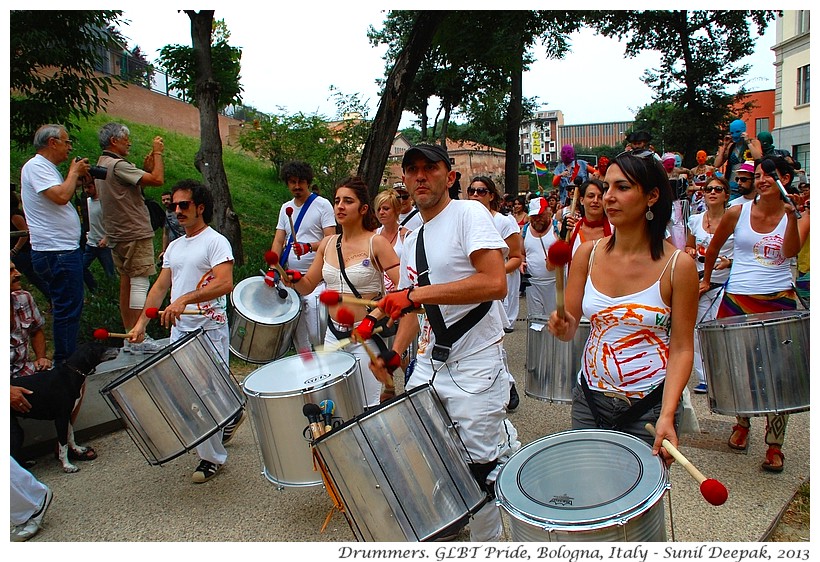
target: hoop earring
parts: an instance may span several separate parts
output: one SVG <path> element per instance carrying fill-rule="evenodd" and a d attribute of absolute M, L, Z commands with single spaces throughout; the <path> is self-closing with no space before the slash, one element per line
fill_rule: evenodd
<path fill-rule="evenodd" d="M 654 214 L 651 209 L 651 206 L 649 206 L 645 214 L 646 220 L 651 222 L 654 218 Z"/>

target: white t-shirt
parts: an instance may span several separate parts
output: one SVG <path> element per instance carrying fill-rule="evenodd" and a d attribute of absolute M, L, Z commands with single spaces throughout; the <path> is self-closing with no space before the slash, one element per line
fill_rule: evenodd
<path fill-rule="evenodd" d="M 512 215 L 505 215 L 499 212 L 492 215 L 495 226 L 502 238 L 505 240 L 513 234 L 520 233 L 520 228 Z"/>
<path fill-rule="evenodd" d="M 729 207 L 737 205 L 741 205 L 748 202 L 754 200 L 752 199 L 748 199 L 742 196 L 734 198 L 730 201 L 728 205 Z"/>
<path fill-rule="evenodd" d="M 93 247 L 98 247 L 101 240 L 105 235 L 103 226 L 103 213 L 101 203 L 99 199 L 95 200 L 88 196 L 87 200 L 87 204 L 89 219 L 89 231 L 87 235 L 87 244 Z"/>
<path fill-rule="evenodd" d="M 551 226 L 539 238 L 536 234 L 531 224 L 529 225 L 524 236 L 524 248 L 527 266 L 527 273 L 530 274 L 530 282 L 538 285 L 549 284 L 554 284 L 555 280 L 555 270 L 551 271 L 547 270 L 546 264 L 549 248 L 558 240 L 554 230 Z"/>
<path fill-rule="evenodd" d="M 323 229 L 329 227 L 335 227 L 336 223 L 333 208 L 329 201 L 321 196 L 317 196 L 306 210 L 301 222 L 297 228 L 296 237 L 296 242 L 303 243 L 315 243 L 321 241 L 324 237 Z M 303 206 L 297 206 L 293 199 L 281 206 L 276 229 L 285 231 L 285 249 L 291 236 L 290 222 L 286 212 L 287 207 L 293 207 L 292 219 L 295 226 Z M 315 251 L 302 255 L 299 260 L 292 250 L 288 253 L 288 267 L 302 273 L 307 272 L 315 257 Z"/>
<path fill-rule="evenodd" d="M 508 247 L 495 228 L 491 216 L 485 207 L 477 201 L 451 200 L 439 214 L 424 225 L 424 240 L 431 284 L 439 284 L 462 280 L 476 273 L 469 258 L 473 252 L 483 249 L 500 249 L 506 258 Z M 448 361 L 453 361 L 486 348 L 502 338 L 506 319 L 499 301 L 495 301 L 489 312 L 469 331 L 453 344 Z M 418 235 L 417 230 L 407 235 L 402 256 L 400 287 L 418 286 L 416 258 L 416 246 Z M 418 357 L 431 358 L 435 337 L 425 314 L 419 337 Z M 478 304 L 462 305 L 439 305 L 446 326 L 452 326 Z"/>
<path fill-rule="evenodd" d="M 24 165 L 21 172 L 21 197 L 30 235 L 30 241 L 33 251 L 65 251 L 79 248 L 79 241 L 82 233 L 79 215 L 70 202 L 62 205 L 53 202 L 44 194 L 45 190 L 63 183 L 63 178 L 56 166 L 42 155 L 37 154 Z"/>
<path fill-rule="evenodd" d="M 192 237 L 183 236 L 172 241 L 168 246 L 163 257 L 163 269 L 170 268 L 172 276 L 171 303 L 182 295 L 205 286 L 211 281 L 214 267 L 223 263 L 234 260 L 230 244 L 225 237 L 210 227 L 206 227 L 203 231 Z M 208 301 L 187 306 L 189 310 L 200 310 L 205 313 L 201 315 L 185 314 L 180 317 L 176 327 L 183 332 L 189 332 L 201 327 L 205 330 L 212 329 L 227 323 L 226 305 L 227 294 Z"/>
<path fill-rule="evenodd" d="M 420 212 L 417 212 L 417 210 L 414 206 L 408 213 L 404 213 L 399 215 L 399 224 L 405 228 L 411 231 L 416 230 L 424 224 Z M 406 223 L 402 224 L 406 217 L 412 213 L 414 214 Z"/>
<path fill-rule="evenodd" d="M 690 216 L 688 224 L 690 233 L 694 236 L 696 252 L 699 258 L 705 255 L 713 236 L 703 226 L 703 218 L 705 213 L 702 213 Z M 733 255 L 734 241 L 734 234 L 731 234 L 720 250 L 719 255 L 727 258 L 732 259 Z M 718 270 L 714 268 L 711 277 L 711 282 L 723 284 L 728 278 L 730 270 L 729 268 Z M 705 266 L 698 258 L 695 262 L 698 272 L 703 271 Z"/>

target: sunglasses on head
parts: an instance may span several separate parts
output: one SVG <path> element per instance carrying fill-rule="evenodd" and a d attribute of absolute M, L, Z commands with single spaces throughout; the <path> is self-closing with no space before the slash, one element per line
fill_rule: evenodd
<path fill-rule="evenodd" d="M 475 188 L 469 187 L 467 190 L 468 195 L 473 195 L 484 196 L 488 194 L 489 193 L 489 189 L 485 188 Z"/>
<path fill-rule="evenodd" d="M 714 192 L 721 193 L 725 191 L 725 188 L 721 186 L 708 186 L 703 188 L 703 192 L 708 193 Z"/>
<path fill-rule="evenodd" d="M 194 202 L 190 200 L 182 200 L 184 201 L 175 202 L 171 202 L 170 205 L 172 209 L 176 209 L 178 206 L 182 211 L 187 210 L 190 206 Z"/>
<path fill-rule="evenodd" d="M 616 159 L 625 156 L 631 156 L 637 158 L 646 159 L 644 158 L 654 157 L 656 160 L 661 161 L 661 159 L 659 155 L 653 151 L 648 149 L 640 149 L 638 150 L 625 151 L 619 154 L 615 157 Z"/>

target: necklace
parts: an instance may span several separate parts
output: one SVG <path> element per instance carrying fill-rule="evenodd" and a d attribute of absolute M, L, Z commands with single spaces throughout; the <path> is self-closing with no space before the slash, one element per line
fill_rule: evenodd
<path fill-rule="evenodd" d="M 709 212 L 705 213 L 704 214 L 704 215 L 706 223 L 706 229 L 707 233 L 711 234 L 715 234 L 712 230 L 710 217 L 708 213 Z M 721 215 L 717 217 L 718 221 L 722 218 L 723 214 L 722 212 Z"/>
<path fill-rule="evenodd" d="M 201 227 L 201 228 L 194 232 L 186 235 L 187 238 L 191 238 L 195 236 L 205 229 L 208 225 L 206 224 Z"/>

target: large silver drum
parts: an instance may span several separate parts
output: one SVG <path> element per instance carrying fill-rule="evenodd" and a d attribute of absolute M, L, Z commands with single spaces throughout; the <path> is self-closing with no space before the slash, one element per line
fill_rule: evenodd
<path fill-rule="evenodd" d="M 497 503 L 511 516 L 510 527 L 512 540 L 516 542 L 578 542 L 619 541 L 635 542 L 666 541 L 666 524 L 662 499 L 669 486 L 668 470 L 659 456 L 653 456 L 649 444 L 631 435 L 617 431 L 584 429 L 561 432 L 541 438 L 521 448 L 502 467 L 496 483 Z"/>
<path fill-rule="evenodd" d="M 364 406 L 352 378 L 360 374 L 359 365 L 353 355 L 346 352 L 316 352 L 305 357 L 298 355 L 284 358 L 256 370 L 244 379 L 243 386 L 261 450 L 264 476 L 281 487 L 302 487 L 322 484 L 321 474 L 314 470 L 307 419 L 302 409 L 306 403 L 320 404 L 324 400 L 332 400 L 335 405 L 333 420 L 336 425 L 363 412 Z"/>
<path fill-rule="evenodd" d="M 317 439 L 314 444 L 345 507 L 345 512 L 356 539 L 362 541 L 420 541 L 434 539 L 440 533 L 455 524 L 465 521 L 486 503 L 486 494 L 480 490 L 467 465 L 465 449 L 438 397 L 430 385 L 423 385 L 398 396 Z"/>
<path fill-rule="evenodd" d="M 114 412 L 122 419 L 131 437 L 150 464 L 161 465 L 190 450 L 223 428 L 240 410 L 244 404 L 244 396 L 211 342 L 200 328 L 153 355 L 102 388 L 100 392 Z"/>
<path fill-rule="evenodd" d="M 547 329 L 548 318 L 543 317 L 532 317 L 528 319 L 527 342 L 527 353 L 525 391 L 526 395 L 543 401 L 554 403 L 572 403 L 572 390 L 576 386 L 584 349 L 590 333 L 590 324 L 588 319 L 582 318 L 572 342 L 564 342 L 553 336 Z"/>
<path fill-rule="evenodd" d="M 301 297 L 294 289 L 283 287 L 269 287 L 262 276 L 255 276 L 244 279 L 236 285 L 231 294 L 231 300 L 233 312 L 230 327 L 230 349 L 233 354 L 246 361 L 261 364 L 270 362 L 283 356 L 291 346 L 292 339 L 301 311 L 302 304 Z M 279 296 L 279 290 L 284 291 L 284 298 Z"/>
<path fill-rule="evenodd" d="M 707 383 L 710 408 L 714 413 L 747 416 L 794 413 L 808 410 L 810 406 L 810 371 L 809 367 L 810 315 L 809 311 L 779 311 L 722 318 L 702 323 L 697 325 Z"/>

